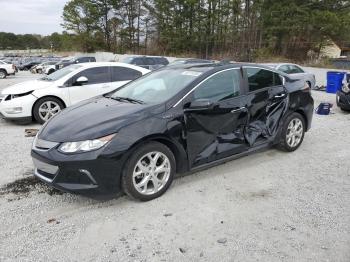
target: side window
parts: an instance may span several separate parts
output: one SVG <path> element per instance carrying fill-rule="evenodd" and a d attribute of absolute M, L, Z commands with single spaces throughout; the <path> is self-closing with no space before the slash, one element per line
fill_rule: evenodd
<path fill-rule="evenodd" d="M 135 58 L 132 60 L 132 64 L 139 65 L 144 65 L 144 63 L 143 58 Z"/>
<path fill-rule="evenodd" d="M 79 73 L 75 76 L 73 78 L 73 82 L 72 80 L 73 84 L 79 77 L 84 76 L 88 79 L 88 81 L 87 85 L 103 83 L 106 83 L 111 81 L 109 71 L 109 67 L 97 67 L 95 68 L 90 68 L 83 71 Z"/>
<path fill-rule="evenodd" d="M 274 73 L 271 71 L 259 68 L 246 68 L 247 78 L 248 76 L 249 90 L 250 92 L 254 91 L 268 87 L 274 86 Z"/>
<path fill-rule="evenodd" d="M 289 66 L 287 65 L 282 65 L 284 66 L 280 66 L 278 70 L 282 71 L 283 72 L 288 74 L 289 72 Z"/>
<path fill-rule="evenodd" d="M 238 96 L 240 95 L 240 71 L 235 69 L 229 70 L 218 73 L 206 80 L 197 87 L 194 92 L 194 99 L 209 99 L 214 102 L 220 101 L 226 99 Z"/>
<path fill-rule="evenodd" d="M 153 65 L 157 64 L 155 60 L 152 58 L 145 58 L 145 65 Z"/>
<path fill-rule="evenodd" d="M 136 70 L 128 68 L 122 67 L 112 66 L 114 67 L 111 67 L 112 82 L 119 81 L 125 81 L 134 80 L 142 76 L 142 73 Z"/>

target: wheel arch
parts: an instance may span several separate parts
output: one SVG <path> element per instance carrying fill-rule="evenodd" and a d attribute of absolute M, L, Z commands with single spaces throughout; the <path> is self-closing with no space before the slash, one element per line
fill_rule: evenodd
<path fill-rule="evenodd" d="M 39 97 L 35 102 L 32 107 L 31 112 L 32 118 L 34 121 L 34 109 L 37 103 L 41 100 L 47 98 L 53 98 L 58 99 L 63 105 L 65 109 L 67 106 L 64 100 L 61 98 L 57 96 L 53 95 L 47 95 L 45 96 Z"/>
<path fill-rule="evenodd" d="M 129 154 L 127 155 L 127 159 L 139 148 L 143 145 L 150 142 L 158 142 L 168 147 L 174 155 L 176 164 L 176 173 L 183 173 L 188 171 L 188 165 L 187 154 L 185 150 L 182 146 L 182 145 L 176 142 L 167 136 L 163 134 L 154 134 L 147 136 L 139 140 L 132 145 L 129 150 Z M 125 161 L 124 163 L 124 164 L 128 161 Z"/>
<path fill-rule="evenodd" d="M 309 125 L 309 122 L 307 117 L 304 111 L 305 110 L 299 109 L 295 110 L 294 112 L 298 113 L 303 117 L 306 127 L 305 133 L 306 132 L 307 132 L 309 128 L 308 129 Z"/>

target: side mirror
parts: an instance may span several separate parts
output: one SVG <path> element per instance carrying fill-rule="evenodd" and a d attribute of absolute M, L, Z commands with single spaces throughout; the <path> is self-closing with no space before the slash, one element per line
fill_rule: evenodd
<path fill-rule="evenodd" d="M 213 102 L 208 99 L 198 99 L 193 101 L 192 101 L 189 106 L 186 110 L 188 111 L 189 110 L 207 110 L 212 108 L 213 106 Z"/>
<path fill-rule="evenodd" d="M 75 82 L 74 84 L 77 85 L 82 85 L 88 83 L 88 78 L 84 76 L 80 76 Z"/>

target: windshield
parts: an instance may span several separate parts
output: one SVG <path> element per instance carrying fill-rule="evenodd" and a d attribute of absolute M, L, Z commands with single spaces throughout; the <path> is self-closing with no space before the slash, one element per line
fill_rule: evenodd
<path fill-rule="evenodd" d="M 165 69 L 160 71 L 156 71 L 137 80 L 136 80 L 114 92 L 111 96 L 112 98 L 116 98 L 120 97 L 125 98 L 141 101 L 145 103 L 158 104 L 166 101 L 172 97 L 203 73 L 192 69 Z"/>
<path fill-rule="evenodd" d="M 81 65 L 71 65 L 69 66 L 68 66 L 56 71 L 55 72 L 40 79 L 40 80 L 47 81 L 56 81 L 72 72 L 81 67 Z"/>

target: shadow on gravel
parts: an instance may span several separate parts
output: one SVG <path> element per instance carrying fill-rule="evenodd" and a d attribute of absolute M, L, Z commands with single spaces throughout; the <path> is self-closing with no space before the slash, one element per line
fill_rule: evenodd
<path fill-rule="evenodd" d="M 33 176 L 31 175 L 30 176 L 23 178 L 7 184 L 4 186 L 0 188 L 0 196 L 4 196 L 6 195 L 13 194 L 20 197 L 23 196 L 28 196 L 30 192 L 46 193 L 50 195 L 61 195 L 64 193 L 62 192 L 57 190 L 49 187 Z M 26 172 L 25 175 L 31 174 L 33 173 L 31 172 Z"/>

